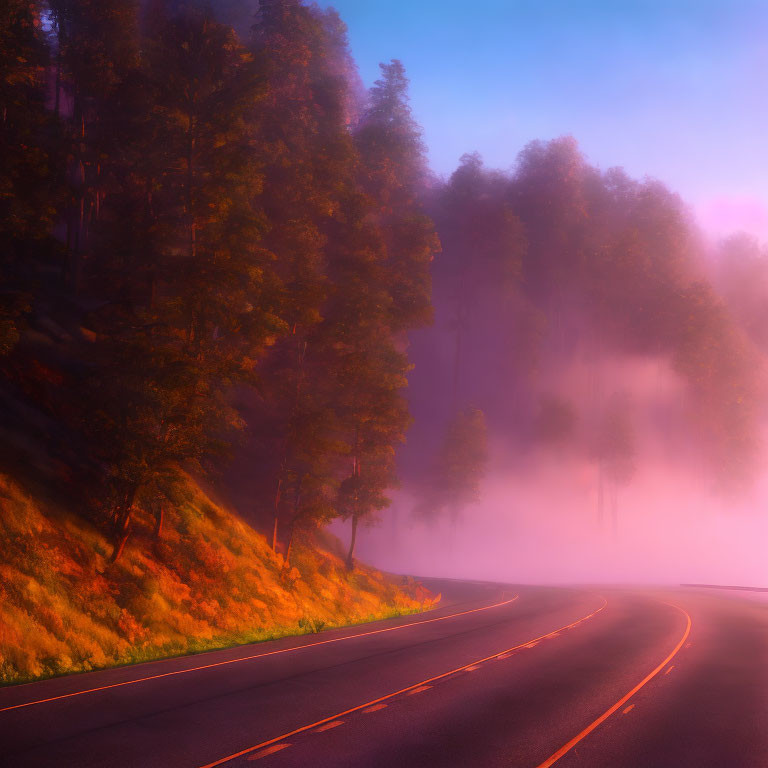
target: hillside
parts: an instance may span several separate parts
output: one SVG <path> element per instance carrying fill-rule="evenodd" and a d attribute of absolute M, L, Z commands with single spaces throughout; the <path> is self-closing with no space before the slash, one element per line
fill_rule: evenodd
<path fill-rule="evenodd" d="M 270 549 L 265 538 L 222 507 L 215 505 L 192 480 L 176 486 L 160 541 L 153 541 L 151 520 L 138 518 L 135 533 L 119 563 L 108 564 L 111 543 L 98 529 L 71 512 L 36 500 L 5 475 L 0 475 L 0 659 L 0 683 L 6 684 L 274 638 L 416 611 L 432 606 L 436 599 L 414 582 L 401 583 L 361 564 L 348 574 L 332 538 L 321 533 L 297 546 L 290 568 Z"/>

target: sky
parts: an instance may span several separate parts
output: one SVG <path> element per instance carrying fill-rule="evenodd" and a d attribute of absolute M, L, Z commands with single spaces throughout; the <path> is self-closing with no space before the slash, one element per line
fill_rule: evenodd
<path fill-rule="evenodd" d="M 320 5 L 336 7 L 348 26 L 351 47 L 366 86 L 377 78 L 379 61 L 401 58 L 410 76 L 413 112 L 423 128 L 432 168 L 440 175 L 450 174 L 463 153 L 478 150 L 490 167 L 511 168 L 520 149 L 529 141 L 572 134 L 590 161 L 601 168 L 623 166 L 632 176 L 659 178 L 688 201 L 705 230 L 716 237 L 741 229 L 768 240 L 768 90 L 764 86 L 768 72 L 768 0 L 448 0 L 321 0 Z"/>

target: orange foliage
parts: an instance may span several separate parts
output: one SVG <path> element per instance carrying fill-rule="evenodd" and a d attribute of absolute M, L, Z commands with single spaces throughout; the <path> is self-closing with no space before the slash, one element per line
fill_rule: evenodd
<path fill-rule="evenodd" d="M 271 550 L 265 539 L 230 512 L 212 504 L 191 479 L 176 486 L 162 541 L 151 540 L 152 519 L 137 515 L 137 531 L 117 564 L 107 562 L 112 548 L 106 536 L 82 519 L 61 509 L 44 509 L 6 477 L 0 475 L 0 633 L 0 683 L 20 682 L 53 675 L 151 659 L 306 632 L 420 610 L 431 605 L 434 598 L 413 580 L 401 585 L 368 567 L 359 566 L 350 574 L 345 569 L 339 544 L 319 533 L 316 541 L 298 543 L 290 570 L 284 569 L 282 558 Z"/>

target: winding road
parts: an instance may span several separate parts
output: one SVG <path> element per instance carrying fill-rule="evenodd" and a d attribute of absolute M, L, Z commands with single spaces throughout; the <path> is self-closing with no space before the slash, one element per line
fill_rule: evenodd
<path fill-rule="evenodd" d="M 427 613 L 312 635 L 0 689 L 0 765 L 15 768 L 213 768 L 220 765 L 241 768 L 258 762 L 261 768 L 403 768 L 431 766 L 533 768 L 731 768 L 768 766 L 768 605 L 741 593 L 692 588 L 540 587 L 426 579 L 427 586 L 444 594 L 439 608 Z"/>

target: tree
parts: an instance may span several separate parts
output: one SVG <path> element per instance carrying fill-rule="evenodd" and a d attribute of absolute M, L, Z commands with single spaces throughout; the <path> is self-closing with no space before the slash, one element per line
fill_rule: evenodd
<path fill-rule="evenodd" d="M 428 519 L 433 519 L 447 513 L 454 524 L 464 508 L 479 501 L 481 497 L 480 486 L 485 473 L 488 460 L 487 431 L 484 413 L 475 407 L 468 407 L 458 412 L 447 426 L 436 463 L 429 474 L 426 488 L 422 490 L 422 499 L 416 509 L 417 514 Z"/>
<path fill-rule="evenodd" d="M 535 438 L 545 445 L 562 445 L 573 438 L 578 420 L 578 416 L 572 403 L 568 401 L 551 394 L 547 394 L 541 397 L 539 404 L 539 409 L 534 426 Z"/>
<path fill-rule="evenodd" d="M 395 465 L 395 446 L 403 441 L 410 418 L 400 392 L 405 383 L 405 375 L 408 365 L 405 357 L 384 342 L 373 351 L 362 352 L 351 344 L 346 362 L 342 359 L 346 405 L 341 411 L 351 463 L 351 472 L 340 484 L 338 499 L 340 513 L 343 518 L 351 520 L 352 528 L 350 543 L 346 561 L 348 569 L 352 568 L 358 526 L 362 523 L 372 524 L 376 519 L 376 514 L 390 505 L 391 501 L 387 494 L 388 489 L 396 486 Z"/>
<path fill-rule="evenodd" d="M 52 236 L 60 188 L 57 178 L 57 156 L 53 134 L 55 123 L 45 108 L 46 71 L 48 56 L 41 21 L 42 5 L 20 0 L 7 0 L 0 8 L 0 189 L 0 356 L 8 354 L 18 341 L 25 317 L 31 309 L 38 282 L 37 265 L 56 260 L 57 246 Z"/>
<path fill-rule="evenodd" d="M 508 181 L 503 175 L 486 171 L 478 153 L 462 155 L 459 166 L 438 196 L 435 214 L 444 244 L 442 255 L 435 266 L 435 281 L 442 300 L 451 307 L 449 322 L 454 339 L 453 368 L 453 409 L 461 404 L 462 369 L 471 370 L 471 363 L 465 356 L 466 338 L 472 335 L 472 325 L 480 322 L 481 327 L 474 330 L 483 336 L 490 331 L 482 321 L 489 313 L 489 304 L 493 315 L 493 325 L 496 330 L 517 285 L 524 246 L 522 224 L 513 212 L 507 198 Z"/>
<path fill-rule="evenodd" d="M 410 419 L 402 393 L 410 365 L 406 356 L 398 347 L 392 325 L 391 309 L 393 302 L 389 273 L 388 254 L 379 224 L 369 214 L 375 207 L 369 196 L 351 186 L 330 232 L 330 239 L 334 244 L 334 254 L 329 263 L 329 296 L 323 311 L 323 321 L 317 326 L 312 344 L 327 375 L 318 378 L 326 401 L 335 413 L 342 477 L 337 495 L 338 511 L 343 518 L 351 520 L 352 533 L 346 565 L 351 569 L 359 523 L 374 523 L 377 513 L 390 504 L 386 489 L 395 486 L 395 447 L 402 442 Z M 351 471 L 345 476 L 346 463 L 351 462 Z"/>
<path fill-rule="evenodd" d="M 743 490 L 753 481 L 759 465 L 760 439 L 757 428 L 759 405 L 765 394 L 763 379 L 764 363 L 755 355 L 755 348 L 748 340 L 743 330 L 734 324 L 728 310 L 709 284 L 702 281 L 694 281 L 681 290 L 678 304 L 673 366 L 690 386 L 690 423 L 699 440 L 699 451 L 711 469 L 710 476 L 715 490 L 729 494 Z"/>
<path fill-rule="evenodd" d="M 594 450 L 598 464 L 598 522 L 603 523 L 604 485 L 607 484 L 612 530 L 615 537 L 618 529 L 618 488 L 629 483 L 636 471 L 635 460 L 636 454 L 635 439 L 629 415 L 629 402 L 616 394 L 610 401 L 603 414 L 595 438 Z"/>
<path fill-rule="evenodd" d="M 64 212 L 66 231 L 67 279 L 76 293 L 79 289 L 92 226 L 99 218 L 103 199 L 110 182 L 106 158 L 114 148 L 111 141 L 113 124 L 110 118 L 115 91 L 137 65 L 139 53 L 139 5 L 137 0 L 49 0 L 50 16 L 55 36 L 54 112 L 64 128 L 61 135 L 66 157 L 67 206 Z"/>
<path fill-rule="evenodd" d="M 718 245 L 715 252 L 716 264 L 715 286 L 727 305 L 729 312 L 735 316 L 750 338 L 763 350 L 768 350 L 768 251 L 756 238 L 742 233 L 727 238 Z"/>
<path fill-rule="evenodd" d="M 549 142 L 533 141 L 519 154 L 516 172 L 510 192 L 513 209 L 524 225 L 528 246 L 524 254 L 522 266 L 523 285 L 530 295 L 547 304 L 549 314 L 560 334 L 565 330 L 560 318 L 563 307 L 563 297 L 566 287 L 577 279 L 584 262 L 584 239 L 588 218 L 586 184 L 590 171 L 573 137 L 562 137 Z"/>
<path fill-rule="evenodd" d="M 358 154 L 357 185 L 346 198 L 345 213 L 334 233 L 340 246 L 330 267 L 334 286 L 327 308 L 327 345 L 339 385 L 335 399 L 343 437 L 352 462 L 351 472 L 340 482 L 339 503 L 342 516 L 351 520 L 352 529 L 346 567 L 352 569 L 358 524 L 373 521 L 377 513 L 390 504 L 386 489 L 395 486 L 395 446 L 403 440 L 410 418 L 402 393 L 410 365 L 400 348 L 404 333 L 431 320 L 429 264 L 438 246 L 432 223 L 421 210 L 418 200 L 424 177 L 424 158 L 419 129 L 410 112 L 404 67 L 398 61 L 381 65 L 382 75 L 370 91 L 368 105 L 353 136 Z"/>
<path fill-rule="evenodd" d="M 370 90 L 368 105 L 354 134 L 362 165 L 360 179 L 361 188 L 375 204 L 370 216 L 376 225 L 385 251 L 383 275 L 391 298 L 388 321 L 395 334 L 428 324 L 432 320 L 430 264 L 439 246 L 433 223 L 424 212 L 420 203 L 425 177 L 426 164 L 420 129 L 412 116 L 408 95 L 408 81 L 401 61 L 395 60 L 381 66 L 382 76 Z"/>
<path fill-rule="evenodd" d="M 250 118 L 261 97 L 260 81 L 251 56 L 238 44 L 231 30 L 217 23 L 204 11 L 191 10 L 172 16 L 157 15 L 147 40 L 139 78 L 150 100 L 131 99 L 132 106 L 147 110 L 132 116 L 114 175 L 121 183 L 104 201 L 102 218 L 94 232 L 93 254 L 87 269 L 88 289 L 103 299 L 90 321 L 97 338 L 87 353 L 87 390 L 91 395 L 81 419 L 106 472 L 115 542 L 113 559 L 118 558 L 129 534 L 134 503 L 148 489 L 153 499 L 166 478 L 185 466 L 200 469 L 224 446 L 226 430 L 242 424 L 228 397 L 234 383 L 254 380 L 254 368 L 273 336 L 284 327 L 277 313 L 274 283 L 266 268 L 271 260 L 259 243 L 264 228 L 262 212 L 253 201 L 260 182 L 252 147 Z M 125 93 L 136 95 L 128 83 Z"/>
<path fill-rule="evenodd" d="M 285 551 L 288 555 L 297 528 L 309 527 L 329 516 L 327 498 L 338 483 L 338 468 L 333 462 L 339 439 L 335 431 L 335 415 L 327 395 L 329 372 L 321 351 L 323 315 L 330 291 L 329 263 L 337 246 L 332 240 L 336 219 L 343 215 L 341 200 L 354 177 L 356 158 L 348 127 L 347 41 L 335 15 L 286 0 L 273 0 L 261 4 L 251 47 L 257 60 L 264 61 L 266 99 L 255 130 L 264 180 L 259 195 L 267 226 L 262 245 L 271 256 L 271 270 L 279 286 L 279 313 L 286 326 L 259 367 L 261 378 L 257 390 L 262 402 L 250 402 L 251 419 L 258 422 L 256 441 L 270 466 L 269 480 L 272 485 L 272 545 L 277 550 L 281 529 L 285 531 Z"/>
<path fill-rule="evenodd" d="M 218 370 L 199 357 L 188 355 L 171 328 L 158 331 L 143 327 L 114 326 L 109 324 L 93 343 L 87 359 L 89 367 L 81 384 L 86 399 L 81 416 L 81 426 L 88 438 L 93 455 L 104 468 L 103 491 L 114 542 L 112 561 L 119 558 L 130 535 L 135 504 L 148 498 L 158 515 L 157 530 L 159 535 L 162 507 L 155 504 L 170 482 L 184 470 L 204 471 L 207 461 L 225 448 L 223 441 L 227 427 L 239 427 L 237 416 L 228 404 Z"/>

